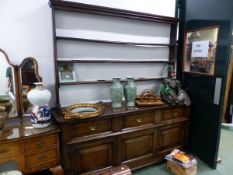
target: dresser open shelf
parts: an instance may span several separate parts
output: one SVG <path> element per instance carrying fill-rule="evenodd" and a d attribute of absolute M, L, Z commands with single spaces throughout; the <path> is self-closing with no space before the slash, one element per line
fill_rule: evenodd
<path fill-rule="evenodd" d="M 175 45 L 173 44 L 154 43 L 144 43 L 128 42 L 119 41 L 103 40 L 91 39 L 81 38 L 73 37 L 61 36 L 57 36 L 56 39 L 59 40 L 66 40 L 81 41 L 92 42 L 99 43 L 103 43 L 116 44 L 125 45 L 129 45 L 137 47 L 175 47 Z"/>
<path fill-rule="evenodd" d="M 89 84 L 99 84 L 108 83 L 112 83 L 112 80 L 100 80 L 94 81 L 95 80 L 91 81 L 84 81 L 74 82 L 70 82 L 60 83 L 60 85 L 74 85 Z M 157 80 L 161 80 L 167 77 L 156 77 L 152 78 L 138 78 L 133 80 L 137 82 L 140 81 L 150 81 Z M 125 82 L 128 80 L 121 80 L 121 82 Z"/>
<path fill-rule="evenodd" d="M 60 63 L 161 63 L 170 64 L 174 64 L 174 62 L 175 60 L 166 61 L 164 60 L 122 60 L 124 59 L 118 60 L 120 59 L 116 60 L 99 60 L 101 59 L 97 60 L 93 60 L 89 59 L 85 60 L 77 59 L 71 59 L 67 60 L 63 59 L 58 59 L 57 62 Z"/>
<path fill-rule="evenodd" d="M 144 89 L 152 89 L 157 91 L 162 79 L 167 78 L 167 66 L 176 64 L 176 49 L 177 45 L 176 41 L 178 18 L 162 16 L 131 11 L 79 3 L 75 2 L 56 0 L 51 0 L 50 4 L 52 8 L 54 43 L 54 55 L 56 82 L 56 87 L 57 106 L 65 106 L 71 104 L 76 100 L 76 102 L 105 101 L 110 101 L 110 96 L 108 90 L 112 81 L 111 79 L 115 77 L 121 78 L 121 83 L 125 82 L 126 77 L 134 77 L 137 84 L 139 93 Z M 73 65 L 76 78 L 74 82 L 60 82 L 58 74 L 59 74 L 58 65 L 68 64 Z M 93 95 L 99 93 L 100 89 L 105 96 Z M 68 99 L 68 94 L 74 94 Z M 86 94 L 82 96 L 78 94 Z"/>

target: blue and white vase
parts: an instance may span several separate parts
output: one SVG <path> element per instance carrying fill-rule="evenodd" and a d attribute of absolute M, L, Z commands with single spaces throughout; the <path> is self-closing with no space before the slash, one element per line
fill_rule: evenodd
<path fill-rule="evenodd" d="M 129 107 L 135 106 L 135 100 L 137 92 L 137 88 L 135 83 L 134 82 L 134 78 L 130 77 L 127 77 L 127 83 L 124 87 L 124 94 L 126 102 L 126 105 Z"/>
<path fill-rule="evenodd" d="M 123 87 L 120 82 L 120 78 L 113 78 L 113 82 L 110 90 L 112 103 L 112 107 L 114 108 L 118 108 L 122 107 L 123 90 Z"/>
<path fill-rule="evenodd" d="M 44 128 L 50 125 L 51 121 L 51 117 L 50 110 L 48 106 L 49 101 L 51 98 L 51 94 L 49 90 L 43 88 L 43 84 L 41 82 L 35 83 L 33 83 L 37 86 L 35 88 L 28 92 L 27 97 L 29 101 L 33 106 L 33 107 L 32 111 L 30 115 L 32 126 L 35 128 Z"/>

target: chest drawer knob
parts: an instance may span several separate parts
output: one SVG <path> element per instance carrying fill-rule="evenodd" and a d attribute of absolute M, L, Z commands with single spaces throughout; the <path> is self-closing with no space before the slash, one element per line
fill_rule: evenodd
<path fill-rule="evenodd" d="M 4 148 L 6 149 L 0 149 L 0 154 L 3 154 L 9 152 L 11 150 Z"/>
<path fill-rule="evenodd" d="M 39 142 L 36 142 L 36 145 L 39 147 L 41 147 L 45 145 L 45 142 L 41 141 L 37 141 Z"/>
<path fill-rule="evenodd" d="M 136 119 L 137 124 L 138 123 L 141 123 L 143 120 L 140 118 Z"/>
<path fill-rule="evenodd" d="M 177 111 L 176 113 L 175 111 L 173 114 L 174 117 L 177 117 L 178 115 Z"/>
<path fill-rule="evenodd" d="M 38 161 L 43 161 L 46 157 L 43 155 L 38 157 L 37 158 Z"/>
<path fill-rule="evenodd" d="M 89 126 L 89 130 L 94 131 L 97 129 L 97 125 L 93 125 L 95 126 Z"/>

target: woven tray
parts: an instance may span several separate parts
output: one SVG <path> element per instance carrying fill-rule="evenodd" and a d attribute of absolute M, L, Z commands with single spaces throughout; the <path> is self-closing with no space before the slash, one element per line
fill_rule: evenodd
<path fill-rule="evenodd" d="M 154 92 L 151 90 L 145 90 L 136 98 L 135 103 L 139 106 L 149 106 L 164 105 L 165 103 L 160 100 L 162 99 L 158 96 L 154 95 Z"/>

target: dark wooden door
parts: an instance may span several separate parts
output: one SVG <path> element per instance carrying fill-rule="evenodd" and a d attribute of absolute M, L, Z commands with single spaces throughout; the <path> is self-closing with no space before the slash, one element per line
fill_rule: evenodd
<path fill-rule="evenodd" d="M 217 167 L 216 166 L 217 155 L 220 136 L 219 137 L 221 125 L 219 124 L 221 123 L 220 118 L 221 118 L 220 113 L 220 106 L 213 103 L 216 77 L 206 77 L 202 76 L 202 77 L 190 75 L 185 75 L 185 83 L 187 87 L 190 87 L 189 94 L 193 102 L 191 109 L 191 114 L 190 137 L 190 150 L 193 154 L 197 156 L 206 163 L 213 168 Z"/>
<path fill-rule="evenodd" d="M 187 73 L 183 73 L 183 84 L 185 89 L 188 88 L 188 93 L 192 101 L 191 110 L 191 116 L 190 139 L 190 149 L 193 154 L 197 156 L 211 167 L 216 169 L 217 162 L 219 143 L 220 139 L 221 123 L 221 118 L 223 106 L 223 97 L 225 86 L 226 79 L 225 79 L 228 66 L 227 64 L 230 54 L 230 45 L 229 38 L 231 33 L 230 30 L 230 23 L 225 21 L 192 20 L 187 23 L 187 30 L 190 30 L 215 26 L 219 26 L 218 40 L 215 61 L 215 72 L 213 76 L 209 76 L 198 74 Z M 219 91 L 220 98 L 216 100 L 216 96 Z"/>

